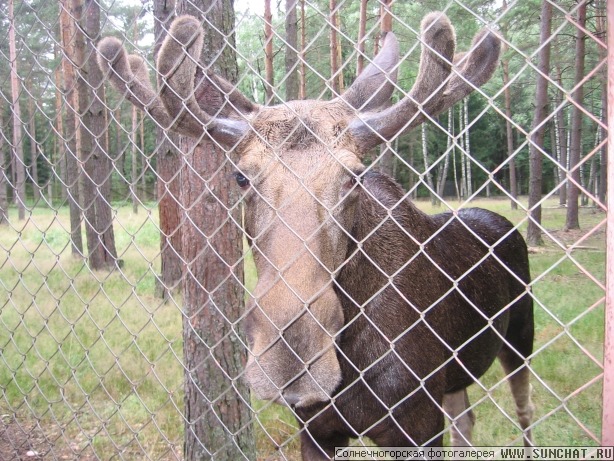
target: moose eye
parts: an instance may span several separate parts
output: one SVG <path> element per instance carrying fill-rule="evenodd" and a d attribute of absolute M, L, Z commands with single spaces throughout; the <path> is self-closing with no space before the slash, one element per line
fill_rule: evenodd
<path fill-rule="evenodd" d="M 249 179 L 241 173 L 237 171 L 234 175 L 236 181 L 239 187 L 244 188 L 248 186 L 249 184 Z"/>

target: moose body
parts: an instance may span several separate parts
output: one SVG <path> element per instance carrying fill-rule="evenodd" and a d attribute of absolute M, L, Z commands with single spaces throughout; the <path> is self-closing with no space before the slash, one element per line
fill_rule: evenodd
<path fill-rule="evenodd" d="M 531 441 L 530 427 L 532 412 L 528 363 L 533 341 L 533 319 L 527 249 L 522 237 L 507 220 L 489 211 L 472 209 L 428 217 L 417 209 L 395 182 L 362 163 L 369 150 L 434 117 L 487 81 L 496 67 L 500 49 L 499 40 L 486 30 L 475 37 L 472 51 L 455 55 L 455 31 L 443 13 L 432 13 L 423 20 L 420 70 L 412 91 L 394 105 L 387 105 L 395 85 L 399 53 L 395 36 L 389 32 L 379 53 L 344 94 L 329 101 L 292 101 L 270 107 L 253 104 L 226 81 L 198 64 L 204 35 L 197 19 L 185 15 L 175 20 L 158 54 L 158 92 L 152 90 L 142 58 L 127 55 L 119 40 L 107 37 L 99 45 L 99 63 L 118 90 L 165 128 L 196 139 L 208 137 L 227 150 L 236 167 L 235 185 L 243 190 L 244 226 L 259 276 L 244 318 L 249 352 L 244 376 L 256 396 L 292 407 L 301 425 L 302 454 L 305 460 L 331 459 L 334 447 L 346 445 L 349 437 L 366 435 L 382 446 L 442 444 L 445 415 L 452 420 L 452 444 L 470 444 L 474 419 L 465 390 L 499 358 L 508 377 L 527 446 Z"/>
<path fill-rule="evenodd" d="M 444 414 L 439 404 L 445 395 L 462 391 L 486 371 L 498 355 L 508 373 L 521 368 L 533 349 L 533 319 L 532 300 L 526 288 L 530 280 L 527 247 L 522 237 L 504 217 L 486 210 L 474 208 L 432 216 L 424 214 L 405 198 L 406 193 L 387 176 L 370 172 L 362 181 L 365 192 L 360 195 L 352 236 L 354 241 L 361 242 L 361 251 L 349 248 L 347 264 L 336 278 L 345 316 L 345 328 L 338 340 L 342 382 L 333 397 L 334 404 L 322 403 L 296 410 L 301 421 L 308 421 L 302 440 L 306 459 L 317 459 L 322 447 L 331 455 L 335 447 L 346 446 L 349 438 L 365 434 L 380 446 L 441 445 Z M 518 377 L 524 382 L 513 390 L 525 412 L 530 404 L 520 389 L 526 385 L 526 376 Z M 457 435 L 460 445 L 468 434 Z"/>

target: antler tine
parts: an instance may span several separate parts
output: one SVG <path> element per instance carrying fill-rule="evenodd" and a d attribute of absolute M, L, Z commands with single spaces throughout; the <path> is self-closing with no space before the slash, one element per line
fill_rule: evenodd
<path fill-rule="evenodd" d="M 168 128 L 171 124 L 171 120 L 162 102 L 158 97 L 150 84 L 147 72 L 147 67 L 143 59 L 135 55 L 128 55 L 120 40 L 114 37 L 106 37 L 99 42 L 98 49 L 98 63 L 100 67 L 115 87 L 133 104 L 147 113 L 164 128 Z"/>
<path fill-rule="evenodd" d="M 392 32 L 388 32 L 385 36 L 382 48 L 369 65 L 361 73 L 350 87 L 340 96 L 334 100 L 341 100 L 353 108 L 362 111 L 376 110 L 388 102 L 394 90 L 397 77 L 397 66 L 399 59 L 399 44 L 397 38 Z"/>
<path fill-rule="evenodd" d="M 456 55 L 454 61 L 455 66 L 461 66 L 454 73 L 441 97 L 431 100 L 425 104 L 424 111 L 410 123 L 407 129 L 412 129 L 424 122 L 428 115 L 433 117 L 443 112 L 453 105 L 467 96 L 490 79 L 496 68 L 500 53 L 500 41 L 494 34 L 487 30 L 482 30 L 473 38 L 471 51 Z"/>
<path fill-rule="evenodd" d="M 157 65 L 160 96 L 169 115 L 173 120 L 173 129 L 187 131 L 192 136 L 199 139 L 206 130 L 217 141 L 226 146 L 233 146 L 249 130 L 249 125 L 243 120 L 218 119 L 211 116 L 201 109 L 194 95 L 195 89 L 194 82 L 200 56 L 204 41 L 204 33 L 198 20 L 190 16 L 180 16 L 174 21 L 168 34 L 160 50 Z"/>
<path fill-rule="evenodd" d="M 398 133 L 405 130 L 406 125 L 416 114 L 420 109 L 419 105 L 438 100 L 445 89 L 445 81 L 450 75 L 455 46 L 455 35 L 454 30 L 448 18 L 442 12 L 436 12 L 428 15 L 423 19 L 421 27 L 423 36 L 421 57 L 419 71 L 415 84 L 407 96 L 397 103 L 384 111 L 355 119 L 349 126 L 349 131 L 360 148 L 365 151 L 379 144 L 385 140 L 390 140 Z"/>

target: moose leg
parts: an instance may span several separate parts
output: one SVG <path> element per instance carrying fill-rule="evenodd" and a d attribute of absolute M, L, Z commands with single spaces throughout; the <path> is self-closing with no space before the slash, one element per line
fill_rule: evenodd
<path fill-rule="evenodd" d="M 328 461 L 334 458 L 335 447 L 347 447 L 349 442 L 349 437 L 347 436 L 335 434 L 328 438 L 315 438 L 309 433 L 307 429 L 303 428 L 300 435 L 301 445 L 301 453 L 303 461 Z"/>
<path fill-rule="evenodd" d="M 469 408 L 470 404 L 468 397 L 466 388 L 450 393 L 444 394 L 443 403 L 443 407 L 446 414 L 450 419 L 451 425 L 451 445 L 455 447 L 460 446 L 471 446 L 473 425 L 475 424 L 475 416 L 472 410 Z"/>
<path fill-rule="evenodd" d="M 528 367 L 515 351 L 513 351 L 505 344 L 499 354 L 500 361 L 507 375 L 510 387 L 516 406 L 516 411 L 519 423 L 523 431 L 525 448 L 532 446 L 532 433 L 530 428 L 535 408 L 531 399 L 532 387 L 530 383 L 530 372 Z"/>

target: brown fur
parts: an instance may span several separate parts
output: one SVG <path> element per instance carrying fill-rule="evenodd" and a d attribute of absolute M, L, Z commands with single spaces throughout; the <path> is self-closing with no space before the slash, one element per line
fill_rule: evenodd
<path fill-rule="evenodd" d="M 454 56 L 455 33 L 446 16 L 434 12 L 423 20 L 423 49 L 418 79 L 408 97 L 381 111 L 394 87 L 399 47 L 393 34 L 388 35 L 382 51 L 344 95 L 330 102 L 294 101 L 272 107 L 258 107 L 239 94 L 229 82 L 205 72 L 197 62 L 204 41 L 198 20 L 185 16 L 176 19 L 158 57 L 159 90 L 156 94 L 135 60 L 132 67 L 119 41 L 110 38 L 101 41 L 99 61 L 111 81 L 136 105 L 145 110 L 161 125 L 197 139 L 207 135 L 230 151 L 237 166 L 237 181 L 245 190 L 245 231 L 250 242 L 259 277 L 245 316 L 249 350 L 245 376 L 256 396 L 293 407 L 303 429 L 301 435 L 304 459 L 330 459 L 334 447 L 346 444 L 350 436 L 365 435 L 381 445 L 441 444 L 444 414 L 459 419 L 454 441 L 469 443 L 474 420 L 463 390 L 486 371 L 497 355 L 510 375 L 521 424 L 529 445 L 532 408 L 526 361 L 532 349 L 533 323 L 526 244 L 508 221 L 483 209 L 427 217 L 405 198 L 405 192 L 387 176 L 366 172 L 361 160 L 368 149 L 392 138 L 447 109 L 490 78 L 498 60 L 499 40 L 487 31 L 477 35 L 471 52 Z"/>

